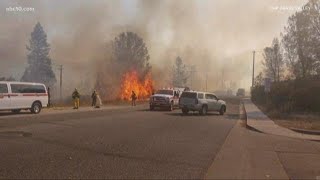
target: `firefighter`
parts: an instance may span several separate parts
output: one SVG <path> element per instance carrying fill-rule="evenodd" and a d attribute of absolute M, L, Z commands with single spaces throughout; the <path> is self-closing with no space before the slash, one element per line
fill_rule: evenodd
<path fill-rule="evenodd" d="M 102 105 L 102 101 L 99 94 L 97 92 L 96 94 L 96 103 L 95 108 L 100 108 Z"/>
<path fill-rule="evenodd" d="M 92 100 L 92 107 L 96 107 L 97 99 L 97 94 L 96 90 L 94 90 L 91 96 Z"/>
<path fill-rule="evenodd" d="M 131 98 L 132 102 L 132 106 L 136 106 L 136 101 L 137 97 L 134 91 L 132 91 Z"/>
<path fill-rule="evenodd" d="M 51 96 L 50 87 L 47 88 L 48 100 L 48 105 L 46 106 L 51 107 Z"/>
<path fill-rule="evenodd" d="M 76 87 L 73 93 L 72 92 L 72 97 L 74 101 L 74 109 L 78 109 L 80 105 L 80 94 L 77 89 Z"/>

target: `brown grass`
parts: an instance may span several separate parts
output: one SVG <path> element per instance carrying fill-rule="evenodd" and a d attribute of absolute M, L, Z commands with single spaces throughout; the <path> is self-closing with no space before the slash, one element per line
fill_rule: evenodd
<path fill-rule="evenodd" d="M 304 112 L 282 113 L 276 110 L 268 111 L 267 112 L 267 108 L 261 105 L 257 105 L 258 108 L 277 124 L 284 127 L 289 128 L 294 128 L 310 130 L 320 130 L 320 114 L 318 113 Z"/>

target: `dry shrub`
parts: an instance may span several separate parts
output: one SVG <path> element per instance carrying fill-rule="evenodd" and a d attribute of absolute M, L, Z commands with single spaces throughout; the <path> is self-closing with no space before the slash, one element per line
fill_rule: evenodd
<path fill-rule="evenodd" d="M 293 112 L 320 112 L 320 80 L 292 80 L 290 81 L 284 81 L 272 84 L 271 89 L 269 93 L 264 93 L 264 86 L 256 86 L 252 89 L 251 94 L 252 101 L 260 105 L 265 106 L 267 111 L 271 112 L 272 111 L 276 111 L 288 113 Z"/>

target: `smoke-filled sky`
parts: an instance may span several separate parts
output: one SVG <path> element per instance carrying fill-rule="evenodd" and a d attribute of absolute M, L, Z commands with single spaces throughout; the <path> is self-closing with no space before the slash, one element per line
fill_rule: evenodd
<path fill-rule="evenodd" d="M 41 23 L 47 33 L 51 49 L 50 55 L 55 65 L 64 64 L 64 82 L 70 86 L 93 85 L 96 72 L 97 61 L 105 58 L 110 51 L 108 44 L 115 36 L 124 31 L 133 31 L 140 35 L 145 41 L 149 50 L 155 80 L 165 86 L 170 80 L 169 74 L 176 57 L 180 55 L 187 65 L 195 65 L 197 71 L 194 76 L 193 81 L 197 89 L 204 89 L 206 73 L 208 82 L 208 90 L 216 90 L 224 86 L 228 87 L 231 82 L 236 83 L 238 87 L 248 88 L 251 84 L 252 62 L 252 51 L 257 49 L 257 69 L 256 74 L 261 71 L 262 49 L 271 44 L 273 38 L 278 37 L 286 24 L 287 18 L 306 2 L 306 0 L 176 0 L 71 0 L 66 1 L 60 0 L 0 0 L 0 76 L 12 76 L 18 79 L 22 76 L 24 69 L 27 64 L 26 57 L 27 52 L 25 47 L 28 43 L 32 29 L 37 22 Z M 9 7 L 29 7 L 34 8 L 33 12 L 17 12 L 7 11 Z M 58 69 L 54 65 L 54 71 L 58 74 Z"/>

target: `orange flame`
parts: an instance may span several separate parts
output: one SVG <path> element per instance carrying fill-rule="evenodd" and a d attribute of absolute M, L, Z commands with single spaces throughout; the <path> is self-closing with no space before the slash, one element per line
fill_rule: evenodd
<path fill-rule="evenodd" d="M 140 81 L 139 78 L 138 73 L 135 71 L 132 71 L 125 73 L 122 80 L 120 93 L 119 95 L 122 100 L 131 100 L 131 95 L 133 90 L 134 91 L 138 99 L 145 99 L 149 98 L 153 91 L 153 81 L 150 73 L 147 74 L 143 81 Z"/>

